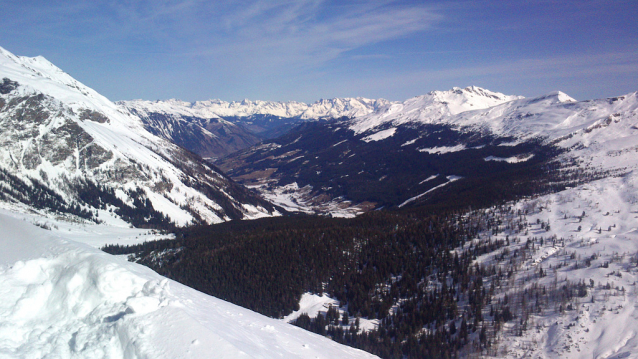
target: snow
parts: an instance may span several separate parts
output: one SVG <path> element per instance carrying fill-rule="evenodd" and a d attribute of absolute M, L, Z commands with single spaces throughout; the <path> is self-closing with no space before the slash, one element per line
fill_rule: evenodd
<path fill-rule="evenodd" d="M 330 297 L 325 293 L 321 295 L 310 293 L 304 293 L 301 298 L 299 303 L 300 309 L 284 317 L 282 320 L 289 323 L 297 319 L 302 313 L 308 314 L 312 318 L 316 318 L 319 313 L 321 312 L 325 313 L 330 305 L 337 307 L 339 306 L 339 301 Z"/>
<path fill-rule="evenodd" d="M 548 240 L 534 252 L 516 275 L 515 286 L 519 290 L 536 283 L 548 286 L 555 280 L 562 282 L 567 279 L 572 282 L 593 280 L 595 287 L 588 288 L 586 296 L 578 299 L 574 310 L 568 310 L 561 314 L 554 308 L 547 308 L 541 313 L 531 315 L 529 329 L 520 336 L 502 334 L 497 357 L 520 358 L 633 358 L 638 350 L 638 338 L 635 334 L 638 327 L 638 291 L 635 286 L 638 281 L 638 268 L 636 262 L 638 250 L 638 173 L 634 171 L 619 177 L 609 177 L 553 194 L 520 201 L 513 205 L 514 210 L 528 211 L 527 220 L 531 224 L 526 235 L 519 234 L 520 244 L 510 243 L 511 252 L 533 237 L 565 239 L 564 246 L 560 240 L 555 243 Z M 542 279 L 533 274 L 541 266 L 548 274 Z M 597 258 L 588 266 L 583 265 L 585 259 L 595 254 Z M 537 220 L 550 224 L 551 230 L 542 229 Z M 480 263 L 487 262 L 490 254 L 476 259 Z M 575 258 L 562 266 L 572 252 Z M 572 265 L 576 260 L 580 264 L 577 269 Z M 603 287 L 609 283 L 610 289 Z"/>
<path fill-rule="evenodd" d="M 463 178 L 464 177 L 460 176 L 451 175 L 446 177 L 449 181 L 434 187 L 433 187 L 425 192 L 418 195 L 410 198 L 405 201 L 398 206 L 399 208 L 403 207 L 408 204 L 419 199 L 424 196 L 428 194 L 453 182 Z M 420 182 L 423 183 L 431 179 L 438 177 L 438 175 L 429 178 L 424 181 Z"/>
<path fill-rule="evenodd" d="M 419 185 L 434 179 L 438 177 L 440 175 L 438 174 L 434 175 L 433 175 L 424 180 L 419 183 Z"/>
<path fill-rule="evenodd" d="M 607 169 L 636 168 L 638 164 L 633 157 L 638 150 L 638 92 L 612 98 L 584 101 L 578 101 L 559 91 L 532 98 L 504 95 L 476 87 L 470 87 L 463 89 L 456 88 L 446 91 L 436 91 L 401 102 L 390 103 L 369 114 L 352 119 L 347 125 L 356 133 L 374 132 L 378 128 L 390 125 L 394 128 L 409 123 L 448 125 L 461 131 L 469 131 L 514 138 L 507 143 L 501 143 L 500 146 L 513 146 L 529 140 L 537 140 L 571 150 L 563 157 L 579 158 L 581 165 Z M 422 152 L 441 154 L 464 150 L 463 143 L 445 146 L 418 149 Z M 520 161 L 526 158 L 500 158 L 490 155 L 486 160 Z M 385 133 L 378 131 L 363 140 L 370 140 Z M 414 144 L 418 138 L 405 142 L 403 146 Z"/>
<path fill-rule="evenodd" d="M 418 149 L 418 151 L 422 152 L 426 152 L 430 154 L 442 154 L 461 151 L 467 148 L 462 144 L 457 144 L 459 145 L 449 146 L 443 146 L 430 148 L 426 148 Z"/>
<path fill-rule="evenodd" d="M 218 99 L 192 102 L 187 102 L 174 99 L 163 101 L 147 101 L 143 100 L 121 101 L 117 104 L 126 109 L 134 109 L 145 113 L 154 112 L 198 117 L 203 118 L 244 117 L 255 115 L 272 115 L 284 118 L 316 119 L 323 118 L 353 117 L 365 115 L 390 102 L 383 99 L 369 99 L 359 97 L 355 98 L 345 98 L 323 99 L 311 104 L 292 101 L 286 102 L 264 101 L 252 101 L 248 100 L 227 102 Z"/>
<path fill-rule="evenodd" d="M 299 304 L 300 309 L 291 313 L 283 318 L 282 321 L 290 323 L 297 319 L 301 314 L 306 314 L 311 318 L 315 318 L 320 315 L 326 315 L 327 312 L 330 306 L 333 306 L 339 313 L 341 317 L 348 314 L 346 307 L 340 307 L 340 302 L 324 293 L 320 295 L 313 293 L 304 293 L 301 297 Z M 378 328 L 379 320 L 375 319 L 359 318 L 359 332 L 374 330 Z M 349 324 L 353 324 L 355 319 L 356 318 L 349 317 Z M 350 325 L 346 325 L 343 329 L 348 329 Z"/>
<path fill-rule="evenodd" d="M 508 157 L 507 158 L 501 157 L 489 156 L 483 159 L 486 161 L 495 161 L 499 162 L 516 163 L 524 162 L 534 157 L 534 154 L 526 154 L 528 155 L 523 155 Z"/>
<path fill-rule="evenodd" d="M 389 103 L 368 114 L 356 117 L 351 123 L 350 128 L 357 133 L 361 133 L 389 123 L 395 126 L 411 122 L 426 123 L 440 123 L 442 119 L 451 118 L 464 112 L 488 108 L 522 98 L 518 96 L 510 96 L 473 86 L 464 89 L 456 88 L 446 91 L 434 91 L 422 96 L 415 97 L 402 102 Z"/>
<path fill-rule="evenodd" d="M 396 128 L 391 128 L 389 129 L 383 130 L 375 133 L 371 135 L 365 137 L 361 139 L 362 141 L 366 142 L 379 141 L 390 137 L 394 135 L 396 131 Z"/>
<path fill-rule="evenodd" d="M 295 182 L 282 186 L 275 186 L 271 188 L 266 184 L 251 185 L 247 187 L 259 190 L 263 197 L 272 203 L 282 207 L 288 211 L 305 213 L 310 214 L 329 214 L 333 217 L 352 218 L 365 212 L 364 204 L 353 205 L 353 203 L 342 197 L 337 197 L 327 201 L 317 201 L 313 194 L 313 187 L 309 185 L 301 187 Z"/>
<path fill-rule="evenodd" d="M 414 144 L 419 138 L 414 138 L 416 139 L 410 140 L 406 142 L 401 145 L 402 147 Z"/>
<path fill-rule="evenodd" d="M 79 242 L 65 238 L 62 233 L 44 230 L 5 212 L 0 214 L 0 293 L 0 357 L 33 358 L 70 358 L 89 357 L 112 358 L 263 358 L 285 357 L 290 358 L 373 358 L 370 354 L 340 345 L 325 338 L 206 295 L 158 275 L 146 267 L 128 262 L 123 258 L 109 255 Z"/>
<path fill-rule="evenodd" d="M 527 259 L 518 276 L 518 289 L 536 282 L 547 285 L 551 280 L 595 281 L 575 310 L 561 314 L 551 308 L 533 316 L 533 325 L 520 336 L 501 336 L 499 357 L 564 358 L 625 358 L 638 353 L 638 315 L 636 311 L 638 272 L 638 92 L 608 99 L 579 102 L 559 91 L 533 98 L 509 96 L 472 86 L 433 92 L 401 102 L 358 98 L 321 100 L 313 104 L 254 101 L 227 102 L 214 100 L 191 103 L 179 101 L 133 101 L 142 109 L 209 118 L 266 114 L 285 117 L 312 118 L 352 116 L 349 127 L 369 143 L 394 136 L 397 126 L 409 123 L 442 124 L 515 139 L 500 146 L 512 146 L 534 138 L 569 150 L 560 159 L 577 159 L 579 167 L 609 171 L 619 177 L 610 177 L 558 193 L 512 203 L 515 209 L 528 210 L 529 232 L 510 245 L 512 249 L 537 236 L 564 238 L 564 243 L 546 242 Z M 276 320 L 270 319 L 195 291 L 117 256 L 111 256 L 94 249 L 109 243 L 131 244 L 171 236 L 130 227 L 107 210 L 98 215 L 107 224 L 73 223 L 15 205 L 2 204 L 0 220 L 0 357 L 42 358 L 47 357 L 166 358 L 187 357 L 372 357 Z M 104 170 L 119 160 L 148 166 L 152 171 L 167 177 L 175 186 L 167 192 L 148 194 L 154 205 L 182 225 L 193 218 L 178 207 L 189 202 L 211 223 L 228 219 L 213 212 L 220 207 L 181 183 L 181 173 L 166 161 L 174 147 L 145 131 L 139 119 L 124 110 L 134 102 L 115 104 L 79 82 L 43 58 L 18 57 L 0 48 L 0 75 L 21 83 L 11 96 L 28 96 L 44 92 L 47 111 L 65 115 L 93 137 L 96 144 L 114 153 L 113 161 L 104 165 Z M 319 206 L 310 195 L 312 188 L 292 184 L 266 192 L 266 197 L 290 210 L 316 211 L 351 217 L 363 211 L 341 197 Z M 60 167 L 45 161 L 35 170 L 22 169 L 21 175 L 40 178 L 40 169 L 53 178 L 80 175 L 79 148 L 75 157 Z M 284 319 L 292 320 L 304 311 L 316 317 L 338 302 L 329 297 L 306 293 L 301 299 L 299 310 Z M 98 111 L 110 119 L 107 123 L 79 120 L 77 114 L 86 109 Z M 598 255 L 590 267 L 559 266 L 571 253 L 580 260 Z M 447 181 L 401 203 L 400 208 L 462 177 L 447 175 Z M 442 154 L 466 149 L 463 144 L 422 149 L 418 151 Z M 533 157 L 524 154 L 510 157 L 487 156 L 484 161 L 523 162 Z M 59 116 L 37 130 L 44 134 L 57 128 L 66 117 Z M 0 166 L 10 164 L 18 150 L 0 150 Z M 255 206 L 242 205 L 249 219 L 269 215 Z M 530 281 L 537 269 L 555 268 L 550 276 Z M 149 191 L 153 181 L 139 181 L 121 185 L 125 190 L 139 185 Z M 375 322 L 362 320 L 362 329 L 374 328 Z M 15 146 L 23 152 L 31 143 L 17 142 Z M 536 220 L 552 224 L 549 230 L 542 229 Z M 128 202 L 127 194 L 119 188 L 117 195 Z M 490 253 L 476 259 L 478 263 L 488 261 Z M 402 144 L 412 145 L 418 138 Z"/>

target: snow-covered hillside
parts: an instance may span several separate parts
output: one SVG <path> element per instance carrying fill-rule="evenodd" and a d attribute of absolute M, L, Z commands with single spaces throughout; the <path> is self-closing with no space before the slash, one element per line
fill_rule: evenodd
<path fill-rule="evenodd" d="M 93 90 L 83 85 L 42 57 L 29 58 L 16 56 L 0 48 L 0 164 L 0 180 L 4 200 L 29 203 L 37 207 L 89 217 L 126 217 L 128 222 L 137 215 L 136 225 L 144 222 L 169 220 L 181 225 L 196 221 L 212 223 L 239 218 L 255 218 L 276 214 L 272 206 L 249 191 L 234 183 L 213 167 L 175 145 L 148 132 L 138 118 L 127 113 Z M 33 197 L 38 191 L 47 193 L 37 198 Z"/>
<path fill-rule="evenodd" d="M 124 258 L 109 255 L 87 245 L 68 239 L 63 231 L 38 228 L 25 219 L 32 217 L 0 209 L 0 357 L 5 358 L 292 358 L 373 358 L 370 354 L 338 344 L 320 336 L 206 295 L 160 276 L 143 266 L 128 262 Z"/>
<path fill-rule="evenodd" d="M 399 125 L 414 122 L 423 124 L 438 123 L 444 123 L 447 119 L 463 112 L 488 108 L 521 98 L 520 96 L 512 96 L 490 91 L 476 86 L 472 86 L 462 89 L 457 87 L 446 91 L 433 91 L 425 95 L 414 97 L 403 102 L 388 103 L 378 108 L 373 112 L 363 116 L 357 116 L 349 127 L 357 133 L 361 133 L 382 125 L 390 124 Z"/>
<path fill-rule="evenodd" d="M 206 111 L 201 111 L 192 108 L 185 103 L 173 100 L 156 102 L 137 100 L 135 101 L 123 101 L 118 103 L 119 107 L 134 116 L 138 117 L 143 122 L 145 129 L 158 136 L 171 141 L 198 154 L 207 159 L 222 157 L 236 151 L 258 143 L 260 138 L 246 129 L 242 126 L 226 120 Z"/>
<path fill-rule="evenodd" d="M 450 125 L 462 131 L 474 131 L 498 137 L 513 137 L 518 140 L 511 145 L 532 139 L 542 139 L 545 143 L 555 145 L 569 150 L 569 155 L 584 161 L 583 167 L 610 168 L 635 167 L 636 162 L 632 155 L 638 145 L 638 92 L 612 98 L 578 101 L 559 91 L 533 98 L 524 98 L 516 96 L 509 96 L 472 86 L 464 89 L 455 88 L 448 91 L 435 91 L 423 96 L 412 98 L 402 103 L 389 105 L 365 116 L 357 117 L 351 121 L 349 127 L 357 133 L 371 133 L 364 140 L 387 133 L 398 126 L 414 124 L 443 124 Z M 415 142 L 406 142 L 405 146 L 412 146 Z"/>
<path fill-rule="evenodd" d="M 501 209 L 492 209 L 495 216 L 500 220 L 499 233 L 484 233 L 472 243 L 502 240 L 510 244 L 506 247 L 478 258 L 476 262 L 485 267 L 496 266 L 499 273 L 508 273 L 511 267 L 514 271 L 498 282 L 492 303 L 503 303 L 506 299 L 516 318 L 505 324 L 499 336 L 499 347 L 491 354 L 496 357 L 539 358 L 631 358 L 638 352 L 637 326 L 638 275 L 638 175 L 633 171 L 623 176 L 606 178 L 553 194 L 525 200 L 513 204 L 509 215 Z M 561 299 L 561 295 L 576 287 L 580 288 L 572 299 Z M 510 225 L 520 217 L 527 223 L 516 230 Z M 495 279 L 485 281 L 488 287 Z M 530 296 L 537 299 L 529 301 Z"/>

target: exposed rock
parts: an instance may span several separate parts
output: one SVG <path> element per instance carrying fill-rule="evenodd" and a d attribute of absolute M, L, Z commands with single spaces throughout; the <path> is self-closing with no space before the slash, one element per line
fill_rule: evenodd
<path fill-rule="evenodd" d="M 106 116 L 96 111 L 85 109 L 80 114 L 80 120 L 85 121 L 85 120 L 89 120 L 100 123 L 106 123 L 110 120 Z"/>
<path fill-rule="evenodd" d="M 7 94 L 11 92 L 17 88 L 19 84 L 15 81 L 13 81 L 7 78 L 3 78 L 2 84 L 1 82 L 0 85 L 0 94 Z"/>

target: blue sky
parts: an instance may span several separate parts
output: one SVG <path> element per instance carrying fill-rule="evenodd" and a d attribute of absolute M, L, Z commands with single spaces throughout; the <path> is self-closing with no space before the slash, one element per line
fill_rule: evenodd
<path fill-rule="evenodd" d="M 42 55 L 77 79 L 113 100 L 141 98 L 150 100 L 174 98 L 190 101 L 217 98 L 228 100 L 252 99 L 313 102 L 321 98 L 361 97 L 401 100 L 431 91 L 474 85 L 509 94 L 536 96 L 558 89 L 579 100 L 613 96 L 638 91 L 638 0 L 402 1 L 243 0 L 235 1 L 165 0 L 134 1 L 130 0 L 55 1 L 2 0 L 0 15 L 0 46 L 18 55 L 33 56 Z"/>

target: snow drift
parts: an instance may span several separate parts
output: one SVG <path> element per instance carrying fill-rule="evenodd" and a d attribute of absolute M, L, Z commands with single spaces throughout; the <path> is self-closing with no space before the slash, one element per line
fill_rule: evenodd
<path fill-rule="evenodd" d="M 370 354 L 340 345 L 325 338 L 206 295 L 160 276 L 147 268 L 107 254 L 83 244 L 62 238 L 53 232 L 41 229 L 4 212 L 0 216 L 0 295 L 0 358 L 266 358 L 275 357 L 298 358 L 373 358 Z"/>

